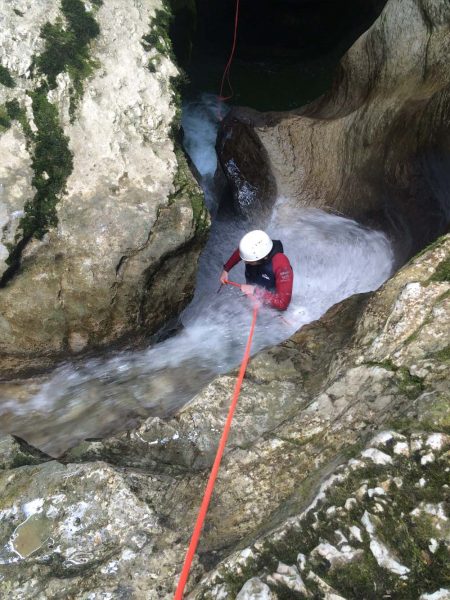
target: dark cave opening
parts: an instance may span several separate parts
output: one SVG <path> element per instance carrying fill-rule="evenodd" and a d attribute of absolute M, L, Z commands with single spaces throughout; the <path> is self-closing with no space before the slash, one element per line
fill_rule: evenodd
<path fill-rule="evenodd" d="M 376 19 L 385 5 L 387 0 L 349 0 L 341 2 L 334 0 L 239 0 L 239 5 L 236 49 L 230 77 L 233 88 L 232 104 L 245 105 L 260 110 L 290 110 L 310 102 L 325 92 L 330 86 L 335 68 L 343 54 Z M 185 71 L 190 82 L 186 90 L 186 96 L 192 96 L 199 92 L 218 94 L 223 71 L 231 50 L 233 40 L 237 0 L 172 0 L 173 20 L 171 34 L 178 62 Z"/>

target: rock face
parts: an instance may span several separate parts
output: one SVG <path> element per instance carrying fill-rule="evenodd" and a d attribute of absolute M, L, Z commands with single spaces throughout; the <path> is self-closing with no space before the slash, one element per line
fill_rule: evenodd
<path fill-rule="evenodd" d="M 249 364 L 228 444 L 189 583 L 191 599 L 271 597 L 357 599 L 415 589 L 426 595 L 448 587 L 449 541 L 448 533 L 449 411 L 448 365 L 450 341 L 449 271 L 450 241 L 449 235 L 409 263 L 377 293 L 351 297 L 280 345 L 260 353 Z M 68 453 L 61 464 L 42 455 L 27 455 L 26 448 L 7 437 L 0 444 L 3 490 L 0 500 L 0 578 L 11 599 L 42 598 L 48 593 L 84 598 L 100 589 L 117 599 L 126 592 L 131 597 L 162 600 L 172 596 L 235 383 L 235 373 L 217 378 L 180 413 L 168 421 L 151 417 L 137 429 L 99 442 L 87 441 Z"/>
<path fill-rule="evenodd" d="M 278 346 L 259 353 L 249 365 L 215 491 L 191 574 L 187 592 L 194 600 L 312 598 L 356 600 L 389 596 L 430 600 L 449 596 L 449 450 L 450 418 L 448 363 L 450 347 L 450 235 L 446 235 L 413 259 L 377 292 L 349 298 Z M 236 373 L 219 376 L 171 420 L 149 418 L 137 429 L 100 441 L 86 441 L 57 462 L 8 436 L 0 438 L 0 580 L 2 592 L 13 600 L 57 598 L 169 600 L 173 593 L 234 388 Z M 24 258 L 33 265 L 63 228 L 62 222 Z M 426 2 L 427 14 L 439 15 L 443 4 Z M 162 206 L 169 216 L 178 201 Z M 124 266 L 137 264 L 129 254 Z M 15 288 L 21 273 L 7 287 Z"/>
<path fill-rule="evenodd" d="M 450 117 L 450 73 L 442 57 L 448 55 L 450 47 L 450 8 L 447 0 L 390 0 L 372 27 L 358 39 L 342 60 L 330 93 L 303 109 L 287 113 L 263 113 L 241 108 L 233 109 L 225 119 L 219 152 L 224 170 L 231 155 L 237 172 L 246 167 L 249 141 L 255 139 L 255 149 L 261 157 L 267 152 L 267 163 L 255 165 L 251 177 L 252 184 L 262 193 L 273 177 L 278 195 L 297 199 L 300 204 L 334 210 L 367 223 L 383 227 L 402 243 L 401 258 L 407 257 L 445 231 L 449 221 L 450 149 L 449 145 Z M 263 203 L 270 202 L 274 191 L 270 187 L 270 193 L 258 199 Z M 234 198 L 238 201 L 240 191 L 235 189 Z"/>
<path fill-rule="evenodd" d="M 246 598 L 325 598 L 329 600 L 376 597 L 386 594 L 422 599 L 448 596 L 450 590 L 438 587 L 449 578 L 450 529 L 445 508 L 448 486 L 450 437 L 442 434 L 415 434 L 410 437 L 386 431 L 373 438 L 359 456 L 336 470 L 334 474 L 322 484 L 320 492 L 304 512 L 288 520 L 278 529 L 249 547 L 231 556 L 188 597 L 193 599 Z M 241 583 L 252 576 L 241 588 Z"/>
<path fill-rule="evenodd" d="M 176 154 L 170 133 L 177 111 L 172 80 L 177 74 L 161 22 L 162 5 L 155 0 L 125 4 L 117 0 L 85 5 L 95 12 L 86 14 L 83 3 L 79 2 L 81 14 L 90 16 L 99 32 L 90 43 L 85 69 L 89 76 L 83 80 L 74 78 L 72 66 L 58 74 L 52 86 L 50 76 L 32 67 L 48 68 L 44 60 L 52 48 L 43 33 L 48 26 L 67 31 L 71 22 L 56 0 L 41 2 L 1 2 L 2 28 L 2 63 L 16 83 L 13 89 L 0 84 L 0 106 L 10 121 L 9 129 L 0 129 L 0 224 L 2 228 L 0 255 L 4 286 L 0 290 L 0 372 L 7 374 L 25 367 L 44 367 L 63 353 L 80 351 L 116 341 L 138 332 L 153 332 L 184 306 L 192 292 L 196 263 L 209 222 L 201 195 L 181 153 Z M 47 179 L 51 186 L 60 174 L 41 169 L 43 142 L 61 145 L 61 153 L 67 142 L 67 179 L 56 195 L 55 212 L 45 230 L 29 235 L 25 219 L 38 210 L 43 220 L 46 199 L 36 200 Z M 58 134 L 58 139 L 43 138 L 42 120 L 43 108 Z M 11 261 L 16 271 L 11 274 Z"/>

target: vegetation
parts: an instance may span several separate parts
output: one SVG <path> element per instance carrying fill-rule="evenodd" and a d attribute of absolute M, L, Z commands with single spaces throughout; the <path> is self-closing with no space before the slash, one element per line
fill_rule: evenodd
<path fill-rule="evenodd" d="M 68 139 L 63 133 L 59 121 L 57 108 L 47 100 L 47 96 L 44 90 L 38 90 L 31 93 L 34 120 L 38 129 L 34 137 L 35 151 L 32 164 L 34 175 L 32 182 L 37 191 L 33 200 L 25 205 L 25 216 L 20 224 L 25 238 L 34 236 L 40 240 L 50 227 L 57 225 L 56 208 L 59 194 L 64 190 L 66 181 L 73 168 L 72 155 L 68 146 Z"/>
<path fill-rule="evenodd" d="M 0 105 L 0 133 L 1 133 L 5 131 L 10 127 L 11 123 L 6 106 L 2 105 Z"/>
<path fill-rule="evenodd" d="M 59 74 L 65 71 L 70 75 L 74 90 L 71 100 L 70 111 L 73 116 L 78 101 L 82 94 L 83 88 L 83 82 L 93 71 L 97 64 L 89 56 L 89 44 L 100 32 L 99 26 L 90 12 L 86 11 L 84 4 L 81 0 L 62 0 L 61 7 L 66 23 L 59 20 L 55 23 L 46 23 L 41 30 L 41 36 L 46 42 L 44 52 L 39 56 L 35 58 L 34 65 L 40 73 L 46 76 L 49 89 L 56 88 L 56 79 Z M 99 6 L 99 2 L 94 3 Z"/>
<path fill-rule="evenodd" d="M 450 360 L 450 344 L 443 349 L 439 351 L 434 354 L 434 357 L 441 361 L 445 362 L 449 362 Z"/>
<path fill-rule="evenodd" d="M 157 72 L 162 56 L 168 57 L 172 62 L 176 63 L 176 59 L 173 52 L 172 42 L 169 34 L 170 26 L 174 17 L 167 2 L 163 2 L 163 8 L 156 10 L 155 15 L 151 22 L 150 28 L 150 32 L 143 36 L 142 41 L 142 45 L 147 52 L 156 51 L 150 58 L 148 64 L 148 69 L 153 73 Z M 186 73 L 178 66 L 178 75 L 170 78 L 171 87 L 174 93 L 173 103 L 175 107 L 175 115 L 173 120 L 171 136 L 175 139 L 180 128 L 181 118 L 181 91 L 183 87 L 188 81 Z"/>
<path fill-rule="evenodd" d="M 177 170 L 174 177 L 174 193 L 169 196 L 169 204 L 173 203 L 180 196 L 186 196 L 190 199 L 193 213 L 193 219 L 198 233 L 206 233 L 209 229 L 209 217 L 208 212 L 205 207 L 203 193 L 195 182 L 188 166 L 186 158 L 182 149 L 176 144 L 175 152 L 177 160 Z"/>
<path fill-rule="evenodd" d="M 7 68 L 0 64 L 0 84 L 10 88 L 14 88 L 16 84 L 9 71 Z"/>
<path fill-rule="evenodd" d="M 58 111 L 56 107 L 48 101 L 46 86 L 28 94 L 32 99 L 32 108 L 37 131 L 33 133 L 27 121 L 24 110 L 15 99 L 7 104 L 7 115 L 10 120 L 17 120 L 21 123 L 28 141 L 34 145 L 34 153 L 32 164 L 34 175 L 32 183 L 36 190 L 35 196 L 26 202 L 24 208 L 25 214 L 21 220 L 16 237 L 16 244 L 11 250 L 6 262 L 9 266 L 0 280 L 0 286 L 6 284 L 14 275 L 17 270 L 22 252 L 29 241 L 33 237 L 41 239 L 51 226 L 55 226 L 57 222 L 56 206 L 60 195 L 63 191 L 68 177 L 73 168 L 72 155 L 68 146 L 68 139 L 64 134 L 59 122 Z"/>
<path fill-rule="evenodd" d="M 439 263 L 434 274 L 430 279 L 430 282 L 450 282 L 450 257 L 446 257 L 443 261 Z"/>
<path fill-rule="evenodd" d="M 155 10 L 155 16 L 151 23 L 150 32 L 142 37 L 142 45 L 146 51 L 150 51 L 154 48 L 161 55 L 173 58 L 172 43 L 169 34 L 170 23 L 171 23 L 173 17 L 166 2 L 163 2 L 163 8 Z"/>

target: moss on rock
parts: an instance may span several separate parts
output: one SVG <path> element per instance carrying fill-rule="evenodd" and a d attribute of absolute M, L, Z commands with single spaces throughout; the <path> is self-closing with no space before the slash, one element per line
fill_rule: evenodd
<path fill-rule="evenodd" d="M 7 109 L 5 105 L 0 105 L 0 133 L 4 132 L 5 131 L 10 127 L 11 123 Z"/>
<path fill-rule="evenodd" d="M 25 113 L 16 100 L 7 105 L 8 117 L 17 120 L 22 124 L 29 143 L 33 148 L 32 166 L 34 173 L 32 183 L 36 191 L 35 196 L 24 204 L 25 213 L 20 222 L 16 236 L 16 245 L 10 249 L 10 253 L 6 261 L 9 267 L 4 273 L 0 281 L 0 286 L 6 284 L 14 275 L 18 268 L 22 252 L 31 238 L 41 239 L 49 229 L 57 224 L 56 206 L 63 191 L 68 177 L 72 170 L 73 166 L 72 154 L 69 149 L 69 140 L 64 134 L 60 124 L 58 110 L 48 99 L 46 86 L 42 86 L 35 91 L 28 93 L 32 100 L 33 115 L 37 131 L 33 133 L 27 121 Z"/>
<path fill-rule="evenodd" d="M 0 84 L 5 86 L 9 88 L 14 88 L 16 84 L 8 69 L 2 65 L 0 63 Z"/>
<path fill-rule="evenodd" d="M 61 9 L 65 19 L 65 23 L 60 19 L 54 24 L 46 22 L 41 31 L 41 36 L 45 41 L 45 48 L 43 53 L 35 59 L 34 63 L 39 72 L 46 76 L 49 88 L 52 89 L 56 87 L 56 79 L 59 74 L 65 71 L 69 74 L 73 85 L 70 106 L 70 112 L 72 117 L 83 91 L 83 82 L 93 71 L 97 65 L 89 55 L 89 46 L 92 40 L 99 35 L 100 29 L 91 12 L 86 11 L 84 3 L 80 0 L 62 0 Z"/>
<path fill-rule="evenodd" d="M 203 193 L 198 185 L 195 181 L 191 172 L 182 148 L 178 146 L 176 147 L 177 169 L 174 179 L 174 191 L 169 197 L 169 204 L 173 203 L 181 195 L 187 196 L 190 200 L 192 208 L 195 225 L 197 233 L 202 235 L 207 233 L 210 223 L 209 214 L 205 206 Z"/>

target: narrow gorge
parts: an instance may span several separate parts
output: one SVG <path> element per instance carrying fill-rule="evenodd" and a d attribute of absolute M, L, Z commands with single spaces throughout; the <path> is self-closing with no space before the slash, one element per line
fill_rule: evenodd
<path fill-rule="evenodd" d="M 172 598 L 228 409 L 251 320 L 250 304 L 235 288 L 218 289 L 221 267 L 246 231 L 260 227 L 282 243 L 294 269 L 293 299 L 287 311 L 260 310 L 250 360 L 218 479 L 184 597 L 197 600 L 369 599 L 444 600 L 450 597 L 450 383 L 450 233 L 450 6 L 447 0 L 254 1 L 154 0 L 0 0 L 0 596 L 13 599 L 159 600 Z M 236 30 L 236 46 L 229 78 L 222 81 L 232 97 L 222 102 L 217 94 Z M 240 266 L 232 278 L 245 280 Z"/>

